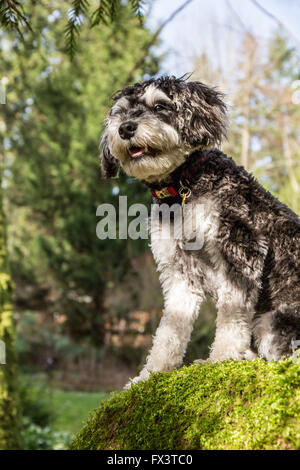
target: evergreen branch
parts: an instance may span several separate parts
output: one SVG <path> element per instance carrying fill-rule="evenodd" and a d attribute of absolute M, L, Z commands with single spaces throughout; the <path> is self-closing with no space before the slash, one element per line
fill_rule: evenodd
<path fill-rule="evenodd" d="M 24 22 L 28 29 L 32 32 L 32 29 L 30 24 L 26 17 L 24 12 L 23 7 L 18 0 L 2 0 L 0 7 L 0 22 L 6 27 L 14 28 L 22 35 L 19 29 L 19 22 Z"/>
<path fill-rule="evenodd" d="M 99 5 L 89 18 L 88 13 L 90 0 L 72 0 L 71 7 L 68 12 L 68 20 L 65 27 L 66 43 L 66 49 L 72 60 L 78 49 L 78 40 L 82 24 L 86 18 L 90 19 L 92 27 L 101 23 L 104 24 L 115 21 L 122 6 L 122 0 L 99 0 Z M 22 37 L 22 34 L 19 28 L 19 23 L 24 23 L 28 30 L 32 31 L 31 26 L 23 10 L 23 6 L 19 0 L 0 0 L 0 23 L 7 28 L 13 28 L 17 30 Z M 143 12 L 144 0 L 128 0 L 128 3 L 131 7 L 133 12 L 141 19 L 143 18 Z"/>
<path fill-rule="evenodd" d="M 143 0 L 131 0 L 130 2 L 133 12 L 141 19 L 143 18 L 144 14 L 144 7 L 145 1 Z"/>
<path fill-rule="evenodd" d="M 68 21 L 65 29 L 66 39 L 66 45 L 67 51 L 71 58 L 73 59 L 78 48 L 77 45 L 77 40 L 79 36 L 80 32 L 80 28 L 84 20 L 87 15 L 89 4 L 88 0 L 72 0 L 72 6 L 68 13 Z"/>
<path fill-rule="evenodd" d="M 67 50 L 72 59 L 73 59 L 77 50 L 77 44 L 80 33 L 80 29 L 84 20 L 88 15 L 89 0 L 73 0 L 71 9 L 69 12 L 69 19 L 65 29 L 65 33 L 67 38 Z M 101 23 L 106 25 L 110 22 L 115 21 L 121 8 L 121 0 L 99 0 L 99 4 L 95 11 L 90 15 L 91 28 Z M 128 0 L 135 14 L 140 18 L 142 18 L 142 8 L 144 3 L 143 0 Z"/>
<path fill-rule="evenodd" d="M 92 13 L 91 18 L 91 26 L 94 27 L 94 26 L 100 24 L 98 23 L 108 24 L 108 21 L 112 21 L 115 19 L 117 8 L 117 3 L 119 7 L 120 5 L 120 0 L 99 0 L 99 5 L 97 9 Z"/>
<path fill-rule="evenodd" d="M 107 24 L 110 22 L 115 21 L 121 8 L 121 0 L 99 0 L 99 5 L 97 9 L 92 13 L 91 18 L 92 27 L 100 23 Z M 138 16 L 141 19 L 143 16 L 143 12 L 144 0 L 129 0 L 128 2 L 130 5 L 134 14 Z"/>

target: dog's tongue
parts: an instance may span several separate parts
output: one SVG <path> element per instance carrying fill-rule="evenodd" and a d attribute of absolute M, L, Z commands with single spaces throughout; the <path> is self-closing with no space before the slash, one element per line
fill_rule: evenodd
<path fill-rule="evenodd" d="M 136 158 L 143 156 L 145 152 L 145 149 L 143 148 L 134 147 L 130 149 L 130 153 L 131 157 Z"/>

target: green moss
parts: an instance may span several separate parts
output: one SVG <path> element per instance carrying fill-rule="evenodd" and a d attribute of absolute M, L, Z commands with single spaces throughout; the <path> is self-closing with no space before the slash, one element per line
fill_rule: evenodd
<path fill-rule="evenodd" d="M 279 362 L 266 362 L 259 359 L 254 361 L 228 361 L 216 364 L 199 364 L 166 373 L 154 373 L 147 382 L 136 384 L 130 390 L 115 394 L 94 411 L 87 423 L 79 433 L 71 446 L 72 449 L 223 449 L 300 449 L 300 380 L 299 361 L 295 359 L 283 360 Z"/>

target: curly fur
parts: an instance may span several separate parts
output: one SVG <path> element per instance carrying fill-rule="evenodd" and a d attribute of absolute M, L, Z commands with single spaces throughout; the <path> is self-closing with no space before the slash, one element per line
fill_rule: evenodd
<path fill-rule="evenodd" d="M 222 100 L 222 94 L 198 82 L 189 82 L 179 79 L 164 77 L 156 80 L 152 79 L 148 81 L 129 86 L 114 95 L 115 103 L 106 120 L 106 127 L 102 139 L 102 164 L 105 175 L 110 167 L 113 175 L 117 174 L 114 157 L 112 166 L 111 163 L 112 155 L 118 159 L 125 172 L 130 176 L 149 181 L 162 180 L 181 163 L 185 161 L 186 157 L 196 148 L 208 148 L 221 142 L 226 133 L 226 107 Z M 137 131 L 133 137 L 127 140 L 120 138 L 119 129 L 123 121 L 138 122 Z M 140 160 L 134 160 L 130 157 L 129 150 L 131 146 L 150 148 L 154 151 L 155 157 L 146 155 Z M 156 103 L 164 104 L 165 109 L 161 112 L 155 113 L 152 106 Z"/>
<path fill-rule="evenodd" d="M 117 173 L 117 160 L 127 173 L 142 180 L 149 186 L 157 189 L 171 184 L 177 188 L 182 178 L 191 191 L 190 203 L 195 207 L 198 215 L 196 230 L 203 240 L 202 249 L 186 250 L 182 241 L 164 233 L 165 229 L 157 219 L 151 219 L 151 246 L 158 268 L 165 301 L 164 312 L 144 368 L 134 382 L 147 379 L 151 371 L 169 370 L 181 364 L 199 308 L 206 295 L 211 295 L 218 309 L 216 332 L 209 359 L 213 362 L 228 359 L 252 359 L 258 355 L 268 360 L 277 360 L 292 353 L 292 341 L 300 338 L 300 220 L 294 213 L 269 193 L 245 170 L 219 150 L 210 148 L 220 144 L 226 133 L 226 108 L 220 93 L 198 82 L 186 82 L 180 79 L 164 77 L 128 87 L 114 95 L 116 102 L 107 120 L 103 140 L 102 163 L 104 173 L 110 176 Z M 128 139 L 120 138 L 118 131 L 120 125 L 127 120 L 135 120 L 138 126 L 134 135 Z M 146 153 L 139 159 L 130 158 L 130 149 L 132 145 L 144 148 Z M 166 107 L 156 113 L 154 105 L 164 101 Z M 179 197 L 163 199 L 163 203 L 181 202 Z M 162 201 L 155 201 L 154 211 L 159 212 Z"/>

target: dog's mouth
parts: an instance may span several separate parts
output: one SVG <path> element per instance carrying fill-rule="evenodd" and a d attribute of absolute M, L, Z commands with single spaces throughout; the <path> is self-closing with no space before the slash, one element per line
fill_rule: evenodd
<path fill-rule="evenodd" d="M 145 155 L 152 156 L 156 153 L 154 150 L 149 147 L 146 148 L 144 147 L 131 146 L 129 149 L 129 153 L 132 158 L 136 159 L 141 158 Z"/>

